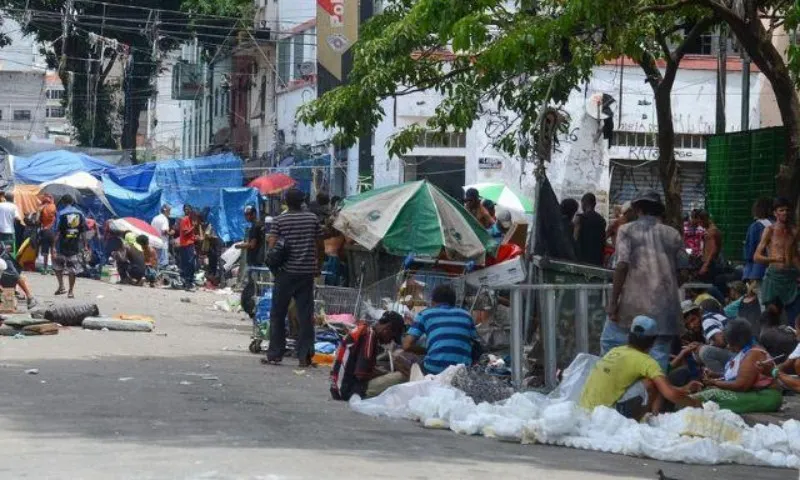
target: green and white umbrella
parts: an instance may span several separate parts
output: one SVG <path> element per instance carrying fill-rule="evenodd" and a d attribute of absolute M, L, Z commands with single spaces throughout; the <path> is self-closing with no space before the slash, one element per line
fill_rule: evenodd
<path fill-rule="evenodd" d="M 494 249 L 494 242 L 489 234 L 461 204 L 427 181 L 423 180 L 373 190 L 346 200 L 334 223 L 334 227 L 361 245 L 371 250 L 380 244 L 390 253 L 397 255 L 413 254 L 437 257 L 444 249 L 452 258 L 477 259 L 481 260 L 486 251 Z"/>
<path fill-rule="evenodd" d="M 482 198 L 490 200 L 498 206 L 511 210 L 528 214 L 533 214 L 533 205 L 531 199 L 522 196 L 504 184 L 500 183 L 477 183 L 479 184 L 469 185 L 464 187 L 465 192 L 468 189 L 473 188 L 477 190 Z"/>

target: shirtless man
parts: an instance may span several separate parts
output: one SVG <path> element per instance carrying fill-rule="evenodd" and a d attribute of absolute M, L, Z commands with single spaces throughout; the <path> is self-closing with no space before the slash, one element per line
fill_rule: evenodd
<path fill-rule="evenodd" d="M 495 222 L 494 220 L 481 202 L 481 198 L 477 189 L 471 188 L 465 192 L 464 205 L 467 210 L 474 216 L 485 229 L 491 228 Z"/>
<path fill-rule="evenodd" d="M 768 265 L 761 288 L 763 305 L 770 304 L 779 298 L 787 310 L 788 322 L 792 325 L 800 312 L 800 301 L 797 301 L 798 289 L 797 281 L 798 277 L 798 262 L 799 260 L 797 239 L 798 229 L 789 224 L 789 217 L 790 205 L 787 199 L 779 198 L 774 202 L 773 209 L 776 222 L 764 230 L 761 239 L 754 256 L 754 260 L 759 263 Z"/>
<path fill-rule="evenodd" d="M 717 269 L 719 257 L 722 246 L 722 232 L 710 218 L 709 214 L 705 211 L 701 211 L 698 215 L 699 225 L 705 229 L 703 249 L 703 263 L 698 273 L 701 279 L 710 283 L 714 283 L 715 278 L 718 274 Z"/>

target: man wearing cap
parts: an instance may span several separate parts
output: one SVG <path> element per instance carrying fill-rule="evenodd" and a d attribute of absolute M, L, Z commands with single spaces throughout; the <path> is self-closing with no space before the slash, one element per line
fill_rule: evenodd
<path fill-rule="evenodd" d="M 625 343 L 628 331 L 635 316 L 646 315 L 655 320 L 657 327 L 657 339 L 650 353 L 666 372 L 673 341 L 680 331 L 679 322 L 681 312 L 678 289 L 678 266 L 683 252 L 683 241 L 677 230 L 662 223 L 659 217 L 665 210 L 658 193 L 650 190 L 634 200 L 632 206 L 637 216 L 637 220 L 622 226 L 618 229 L 616 249 L 617 263 L 614 274 L 612 294 L 607 309 L 609 316 L 601 336 L 601 349 L 604 354 Z"/>
<path fill-rule="evenodd" d="M 472 214 L 485 229 L 491 228 L 494 223 L 494 220 L 481 202 L 481 198 L 477 189 L 471 188 L 465 192 L 464 203 L 465 208 Z"/>
<path fill-rule="evenodd" d="M 513 225 L 513 219 L 510 211 L 503 209 L 498 212 L 496 221 L 490 230 L 493 238 L 500 244 L 506 235 Z"/>
<path fill-rule="evenodd" d="M 686 300 L 681 305 L 685 327 L 688 335 L 697 342 L 692 342 L 685 346 L 676 358 L 680 362 L 691 354 L 697 353 L 697 358 L 706 368 L 716 373 L 722 373 L 726 365 L 734 355 L 727 348 L 723 332 L 728 320 L 721 312 L 721 308 L 718 302 L 711 297 L 699 303 Z"/>
<path fill-rule="evenodd" d="M 701 383 L 693 382 L 682 388 L 676 388 L 670 383 L 661 367 L 648 353 L 658 340 L 660 329 L 656 321 L 648 316 L 637 316 L 631 324 L 626 345 L 615 347 L 603 356 L 594 366 L 584 386 L 579 403 L 584 408 L 590 411 L 599 406 L 614 408 L 625 417 L 639 419 L 646 413 L 658 414 L 663 404 L 662 398 L 681 406 L 700 406 L 700 402 L 692 399 L 689 395 L 703 388 Z"/>

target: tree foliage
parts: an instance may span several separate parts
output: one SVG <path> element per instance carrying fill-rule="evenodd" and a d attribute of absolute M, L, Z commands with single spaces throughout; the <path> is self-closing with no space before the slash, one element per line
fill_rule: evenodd
<path fill-rule="evenodd" d="M 0 8 L 23 25 L 23 33 L 32 35 L 42 44 L 50 67 L 57 70 L 67 91 L 72 93 L 63 100 L 69 107 L 70 122 L 76 130 L 76 140 L 81 144 L 101 147 L 130 149 L 134 156 L 140 117 L 155 89 L 154 79 L 164 69 L 164 55 L 181 44 L 197 38 L 201 45 L 211 49 L 216 47 L 241 24 L 240 18 L 231 15 L 246 15 L 251 2 L 243 0 L 109 0 L 102 2 L 87 0 L 75 0 L 74 9 L 69 17 L 69 35 L 63 38 L 63 20 L 68 0 L 0 0 Z M 121 81 L 110 82 L 109 75 L 122 54 L 117 50 L 91 44 L 91 33 L 112 39 L 128 47 L 130 61 Z M 96 117 L 92 123 L 90 100 L 96 96 L 97 100 Z M 154 56 L 154 40 L 158 34 L 158 56 Z"/>
<path fill-rule="evenodd" d="M 501 151 L 527 160 L 532 158 L 531 141 L 536 138 L 542 106 L 564 104 L 572 90 L 588 78 L 592 68 L 623 56 L 631 58 L 642 66 L 665 115 L 659 115 L 661 173 L 671 216 L 676 224 L 680 215 L 680 187 L 675 159 L 670 97 L 677 70 L 688 44 L 708 29 L 714 21 L 703 8 L 687 4 L 657 12 L 663 1 L 643 0 L 635 4 L 622 0 L 538 0 L 534 10 L 525 3 L 513 5 L 501 0 L 455 2 L 448 0 L 395 0 L 378 16 L 368 22 L 356 46 L 354 64 L 346 85 L 330 92 L 301 111 L 301 120 L 335 129 L 345 143 L 353 143 L 357 138 L 371 132 L 385 115 L 380 102 L 384 99 L 428 89 L 442 93 L 443 100 L 425 126 L 410 126 L 393 137 L 388 148 L 391 155 L 401 154 L 412 148 L 421 130 L 466 130 L 481 116 L 495 116 L 504 119 L 493 144 Z M 657 7 L 646 11 L 643 7 Z"/>

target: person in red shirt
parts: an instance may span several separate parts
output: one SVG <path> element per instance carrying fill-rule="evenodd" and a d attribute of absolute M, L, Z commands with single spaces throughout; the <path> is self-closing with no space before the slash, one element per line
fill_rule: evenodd
<path fill-rule="evenodd" d="M 43 268 L 42 272 L 45 274 L 49 273 L 50 257 L 55 258 L 54 243 L 55 235 L 55 231 L 54 227 L 56 222 L 57 214 L 57 209 L 51 195 L 45 195 L 42 199 L 42 205 L 39 211 L 40 233 L 40 253 L 43 257 Z"/>
<path fill-rule="evenodd" d="M 184 215 L 179 224 L 178 253 L 181 274 L 186 290 L 190 291 L 194 289 L 194 279 L 196 268 L 196 253 L 195 246 L 199 225 L 197 221 L 197 217 L 191 206 L 187 204 L 184 207 Z"/>

